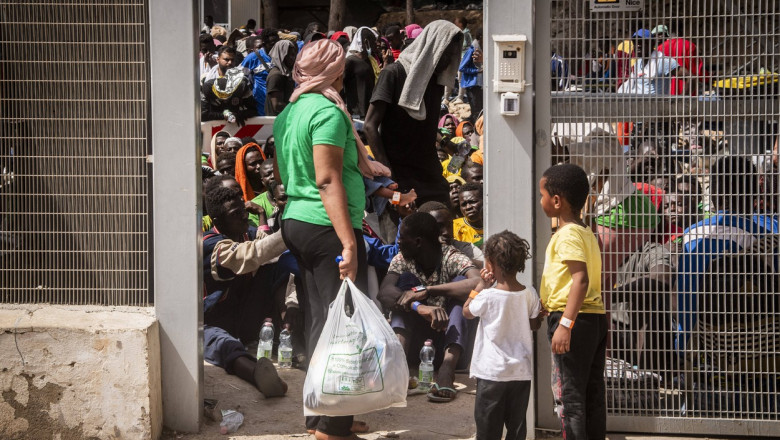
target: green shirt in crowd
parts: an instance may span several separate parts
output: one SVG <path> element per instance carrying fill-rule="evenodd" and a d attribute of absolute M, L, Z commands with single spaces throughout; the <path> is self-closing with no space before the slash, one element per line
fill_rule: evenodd
<path fill-rule="evenodd" d="M 353 228 L 361 230 L 365 201 L 365 191 L 362 176 L 359 170 L 355 138 L 352 131 L 352 122 L 342 110 L 322 95 L 317 93 L 302 94 L 295 102 L 288 105 L 276 119 L 273 128 L 276 146 L 277 166 L 289 200 L 283 214 L 283 219 L 292 219 L 316 225 L 327 226 L 332 225 L 323 205 L 316 183 L 313 159 L 313 146 L 321 144 L 333 145 L 344 149 L 342 179 L 346 191 L 349 213 Z"/>
<path fill-rule="evenodd" d="M 273 214 L 274 208 L 270 201 L 268 197 L 268 191 L 266 191 L 253 198 L 252 202 L 262 207 L 265 213 L 266 219 L 270 218 Z M 259 216 L 253 213 L 249 213 L 249 222 L 250 226 L 257 227 L 259 222 Z"/>

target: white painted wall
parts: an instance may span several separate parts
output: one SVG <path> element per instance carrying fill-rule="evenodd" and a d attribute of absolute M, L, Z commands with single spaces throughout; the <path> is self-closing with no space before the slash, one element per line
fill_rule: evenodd
<path fill-rule="evenodd" d="M 261 0 L 230 0 L 230 23 L 231 27 L 228 31 L 229 33 L 233 29 L 245 25 L 248 19 L 254 19 L 257 24 L 257 28 L 262 28 L 263 19 L 262 14 L 262 4 Z"/>

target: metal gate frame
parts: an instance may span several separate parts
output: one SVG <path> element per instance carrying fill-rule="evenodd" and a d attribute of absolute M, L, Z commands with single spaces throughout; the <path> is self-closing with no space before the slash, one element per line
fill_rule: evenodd
<path fill-rule="evenodd" d="M 627 103 L 625 99 L 618 105 L 609 105 L 615 102 L 615 94 L 568 93 L 564 96 L 551 93 L 551 71 L 550 66 L 552 3 L 548 0 L 536 0 L 534 15 L 535 27 L 532 48 L 534 55 L 534 139 L 534 173 L 536 180 L 551 163 L 551 136 L 553 118 L 566 115 L 587 114 L 589 119 L 598 118 L 606 122 L 617 122 L 625 120 L 625 114 L 650 114 L 662 117 L 676 115 L 694 115 L 720 121 L 728 121 L 735 115 L 750 119 L 780 113 L 780 100 L 771 98 L 731 99 L 703 102 L 694 97 L 663 100 L 634 97 Z M 639 416 L 634 415 L 608 415 L 607 426 L 609 432 L 625 432 L 760 436 L 777 436 L 780 431 L 780 421 L 713 418 Z M 560 425 L 553 411 L 553 397 L 549 386 L 550 370 L 550 346 L 540 329 L 536 339 L 537 346 L 536 375 L 538 382 L 536 401 L 538 427 L 556 430 L 560 429 Z M 535 218 L 535 281 L 540 281 L 544 250 L 550 236 L 550 222 L 537 208 Z"/>

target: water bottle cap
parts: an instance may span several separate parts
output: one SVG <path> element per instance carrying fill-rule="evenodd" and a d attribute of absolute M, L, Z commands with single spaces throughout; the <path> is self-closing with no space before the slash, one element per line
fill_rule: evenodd
<path fill-rule="evenodd" d="M 272 327 L 273 326 L 272 322 L 266 322 L 265 321 L 264 326 L 267 326 Z"/>
<path fill-rule="evenodd" d="M 272 318 L 267 318 L 263 321 L 266 322 L 272 322 Z"/>
<path fill-rule="evenodd" d="M 432 346 L 433 341 L 431 339 L 427 339 L 424 344 L 426 346 Z"/>

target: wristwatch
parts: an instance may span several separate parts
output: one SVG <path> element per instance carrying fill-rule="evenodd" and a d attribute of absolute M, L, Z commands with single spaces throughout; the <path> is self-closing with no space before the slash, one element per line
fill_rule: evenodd
<path fill-rule="evenodd" d="M 570 330 L 573 328 L 574 322 L 574 321 L 570 319 L 565 317 L 561 317 L 559 324 L 564 327 Z"/>

